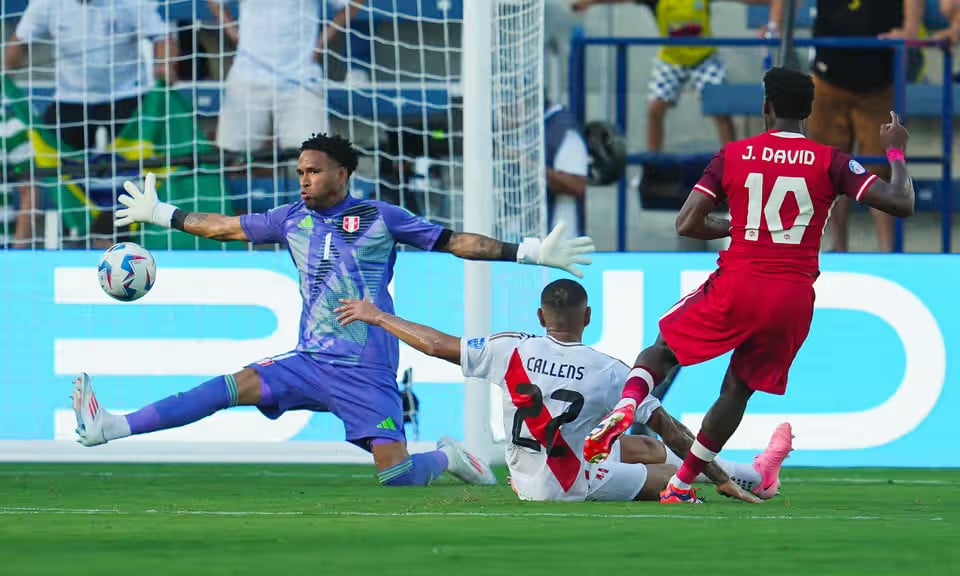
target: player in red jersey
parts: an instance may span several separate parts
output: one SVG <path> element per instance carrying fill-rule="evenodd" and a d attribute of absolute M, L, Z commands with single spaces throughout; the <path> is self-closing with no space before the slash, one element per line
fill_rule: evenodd
<path fill-rule="evenodd" d="M 812 108 L 814 86 L 809 74 L 775 67 L 764 75 L 765 98 L 763 110 L 767 133 L 728 144 L 713 159 L 678 214 L 676 224 L 679 235 L 705 240 L 731 237 L 730 248 L 720 253 L 717 270 L 695 291 L 683 298 L 660 319 L 660 335 L 654 345 L 640 352 L 626 382 L 619 405 L 593 431 L 583 447 L 586 461 L 605 459 L 613 442 L 632 426 L 635 408 L 673 367 L 697 364 L 734 351 L 718 399 L 704 417 L 698 436 L 682 465 L 661 495 L 661 503 L 699 502 L 690 484 L 737 430 L 751 395 L 756 391 L 784 395 L 789 369 L 810 328 L 814 306 L 814 282 L 819 274 L 819 255 L 822 234 L 834 203 L 842 194 L 899 218 L 913 215 L 914 189 L 903 156 L 909 135 L 893 112 L 890 123 L 879 127 L 893 174 L 889 183 L 867 172 L 855 159 L 837 149 L 812 142 L 803 136 L 803 125 Z M 729 209 L 730 220 L 711 214 L 724 202 Z M 763 483 L 777 481 L 772 471 Z"/>

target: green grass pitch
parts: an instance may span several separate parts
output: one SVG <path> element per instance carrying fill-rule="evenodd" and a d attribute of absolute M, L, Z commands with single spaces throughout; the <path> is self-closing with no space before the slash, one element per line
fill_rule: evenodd
<path fill-rule="evenodd" d="M 646 575 L 689 574 L 746 576 L 800 574 L 805 576 L 960 575 L 960 470 L 784 470 L 782 496 L 756 507 L 728 501 L 705 486 L 706 505 L 682 507 L 645 503 L 520 503 L 505 484 L 494 487 L 468 487 L 444 478 L 428 488 L 385 489 L 377 486 L 370 467 L 306 465 L 92 465 L 0 464 L 0 574 L 11 576 L 105 574 L 176 576 L 181 574 L 283 576 L 297 574 L 396 575 L 491 575 L 504 576 L 588 574 Z"/>

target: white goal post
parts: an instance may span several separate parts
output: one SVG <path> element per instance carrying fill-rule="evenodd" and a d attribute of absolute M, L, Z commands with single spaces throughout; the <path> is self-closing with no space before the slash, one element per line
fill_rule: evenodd
<path fill-rule="evenodd" d="M 543 122 L 544 96 L 543 0 L 495 0 L 491 2 L 466 1 L 464 7 L 463 40 L 464 135 L 463 197 L 464 231 L 496 236 L 504 240 L 516 242 L 527 236 L 542 237 L 546 230 L 546 219 Z M 536 306 L 534 298 L 545 275 L 538 270 L 511 270 L 509 278 L 511 298 L 495 305 L 490 263 L 468 261 L 465 265 L 464 320 L 465 334 L 470 337 L 486 335 L 493 331 L 491 316 L 506 307 L 504 317 L 518 319 Z M 465 441 L 468 448 L 494 462 L 502 462 L 504 455 L 501 443 L 505 440 L 500 391 L 486 382 L 468 378 L 465 384 Z"/>

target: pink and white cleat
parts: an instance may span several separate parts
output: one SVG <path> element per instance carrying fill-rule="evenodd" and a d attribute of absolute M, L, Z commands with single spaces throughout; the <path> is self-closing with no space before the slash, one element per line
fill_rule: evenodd
<path fill-rule="evenodd" d="M 777 426 L 771 437 L 766 450 L 755 458 L 753 466 L 755 471 L 761 476 L 761 482 L 750 491 L 763 500 L 770 499 L 777 495 L 780 485 L 779 475 L 784 461 L 793 449 L 792 444 L 793 436 L 791 424 L 786 422 Z"/>

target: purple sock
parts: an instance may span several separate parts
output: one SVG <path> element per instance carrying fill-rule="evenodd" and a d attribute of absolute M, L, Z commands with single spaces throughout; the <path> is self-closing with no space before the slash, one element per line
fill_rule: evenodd
<path fill-rule="evenodd" d="M 161 400 L 125 416 L 132 435 L 179 427 L 202 419 L 220 410 L 237 405 L 239 400 L 239 393 L 235 378 L 231 374 L 212 379 L 188 391 Z"/>
<path fill-rule="evenodd" d="M 438 450 L 430 452 L 412 455 L 408 460 L 382 471 L 378 473 L 380 484 L 386 486 L 425 486 L 441 475 L 448 468 L 448 460 L 446 454 Z"/>

